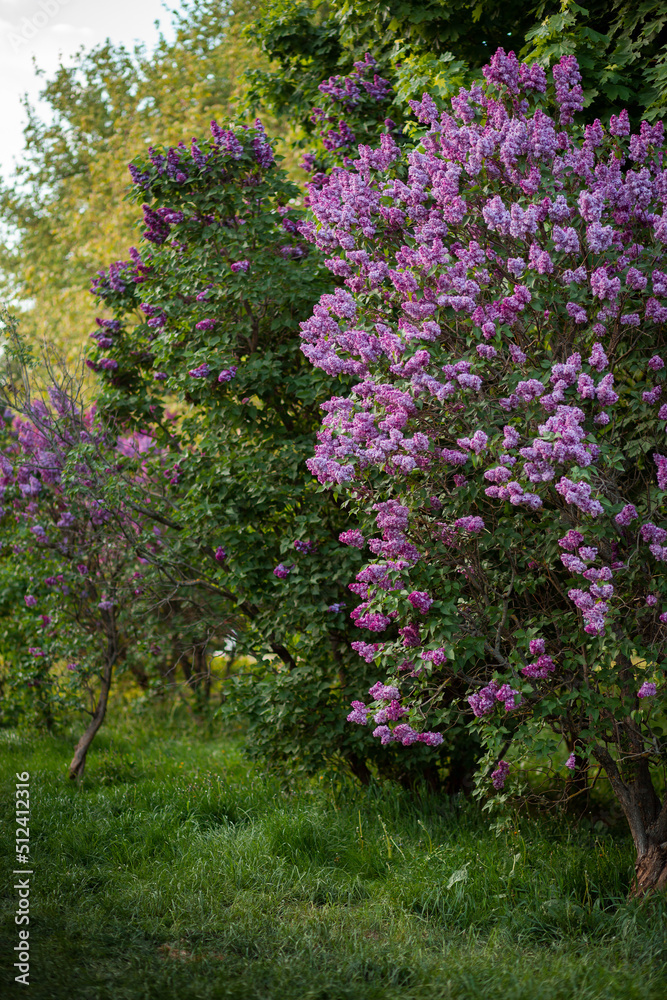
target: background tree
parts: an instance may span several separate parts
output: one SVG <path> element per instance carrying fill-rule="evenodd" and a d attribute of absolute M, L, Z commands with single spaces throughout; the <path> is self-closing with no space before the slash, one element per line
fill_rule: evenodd
<path fill-rule="evenodd" d="M 380 74 L 388 79 L 398 93 L 392 116 L 399 120 L 408 99 L 419 98 L 426 88 L 435 99 L 455 96 L 460 86 L 479 80 L 490 53 L 501 45 L 546 68 L 565 55 L 575 55 L 581 68 L 585 107 L 592 116 L 609 117 L 621 100 L 635 123 L 643 116 L 653 121 L 664 114 L 666 98 L 667 35 L 664 10 L 658 2 L 637 3 L 604 1 L 579 5 L 570 0 L 534 4 L 435 0 L 426 3 L 338 0 L 328 3 L 304 3 L 299 0 L 282 0 L 265 8 L 246 31 L 272 61 L 271 67 L 255 67 L 249 72 L 251 101 L 282 115 L 299 128 L 298 140 L 303 144 L 313 130 L 309 110 L 317 104 L 317 91 L 322 77 L 351 71 L 352 64 L 370 50 L 377 60 Z"/>
<path fill-rule="evenodd" d="M 135 213 L 125 202 L 128 160 L 153 142 L 178 139 L 202 130 L 213 115 L 224 116 L 233 110 L 240 94 L 243 70 L 262 58 L 240 35 L 241 26 L 254 15 L 254 4 L 241 0 L 232 7 L 226 2 L 183 3 L 175 18 L 173 41 L 161 38 L 154 52 L 138 46 L 132 51 L 109 43 L 83 53 L 68 65 L 62 64 L 39 95 L 48 108 L 44 118 L 26 104 L 25 148 L 14 177 L 6 181 L 0 197 L 0 215 L 8 238 L 0 253 L 3 298 L 30 303 L 23 320 L 24 334 L 38 341 L 44 337 L 70 351 L 75 360 L 93 322 L 93 305 L 88 294 L 89 277 L 102 261 L 119 257 L 134 237 Z"/>

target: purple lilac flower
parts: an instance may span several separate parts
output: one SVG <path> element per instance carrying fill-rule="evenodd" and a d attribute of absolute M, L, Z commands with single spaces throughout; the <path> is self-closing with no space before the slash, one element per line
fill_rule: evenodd
<path fill-rule="evenodd" d="M 273 571 L 274 576 L 280 579 L 283 579 L 287 577 L 294 567 L 294 564 L 287 566 L 283 563 L 279 563 Z"/>
<path fill-rule="evenodd" d="M 219 373 L 217 381 L 220 383 L 230 382 L 236 375 L 238 368 L 237 366 L 230 366 L 230 369 L 224 369 Z"/>
<path fill-rule="evenodd" d="M 218 546 L 215 552 L 215 560 L 221 563 L 225 561 L 227 557 L 226 551 L 222 546 Z"/>
<path fill-rule="evenodd" d="M 642 392 L 642 401 L 649 404 L 653 404 L 657 402 L 660 396 L 662 391 L 662 386 L 658 385 L 651 390 L 646 391 Z"/>
<path fill-rule="evenodd" d="M 639 689 L 637 693 L 637 698 L 643 698 L 652 697 L 656 695 L 657 691 L 657 684 L 650 682 L 644 682 Z"/>
<path fill-rule="evenodd" d="M 417 610 L 423 615 L 427 614 L 430 607 L 433 603 L 433 600 L 427 592 L 413 591 L 408 596 L 408 600 L 416 610 Z"/>
<path fill-rule="evenodd" d="M 339 613 L 345 610 L 346 606 L 347 606 L 345 602 L 339 602 L 331 605 L 327 607 L 327 611 L 333 613 Z"/>
<path fill-rule="evenodd" d="M 509 764 L 505 761 L 499 761 L 497 769 L 491 774 L 492 783 L 495 790 L 501 790 L 504 786 L 510 770 Z"/>
<path fill-rule="evenodd" d="M 380 649 L 382 645 L 381 643 L 369 643 L 362 641 L 355 641 L 351 643 L 351 648 L 357 652 L 366 662 L 372 662 L 377 653 Z"/>
<path fill-rule="evenodd" d="M 38 603 L 36 598 L 32 595 L 28 594 L 24 596 L 25 605 L 29 607 L 35 607 Z"/>
<path fill-rule="evenodd" d="M 661 490 L 667 490 L 667 457 L 664 456 L 658 453 L 654 453 L 653 456 L 654 461 L 657 467 L 657 474 L 658 488 Z"/>
<path fill-rule="evenodd" d="M 571 753 L 564 765 L 569 769 L 573 771 L 576 769 L 576 757 L 574 753 Z"/>
<path fill-rule="evenodd" d="M 367 725 L 367 718 L 369 711 L 363 702 L 357 701 L 352 701 L 351 704 L 353 710 L 347 717 L 347 721 L 361 725 Z"/>
<path fill-rule="evenodd" d="M 496 694 L 500 687 L 493 679 L 488 685 L 484 687 L 478 692 L 471 694 L 467 699 L 473 712 L 476 717 L 481 717 L 491 713 L 495 707 Z"/>
<path fill-rule="evenodd" d="M 547 678 L 549 674 L 555 670 L 555 666 L 553 660 L 550 656 L 543 654 L 538 657 L 536 661 L 523 667 L 521 672 L 527 677 L 533 679 L 543 679 Z"/>
<path fill-rule="evenodd" d="M 496 700 L 503 702 L 507 712 L 511 711 L 520 706 L 522 699 L 519 691 L 511 688 L 510 684 L 503 684 L 496 693 Z"/>
<path fill-rule="evenodd" d="M 469 515 L 465 517 L 457 519 L 454 523 L 454 526 L 462 529 L 472 534 L 479 533 L 484 530 L 485 525 L 482 517 Z"/>
<path fill-rule="evenodd" d="M 339 541 L 346 545 L 361 549 L 365 544 L 365 539 L 362 533 L 357 529 L 351 529 L 339 534 Z"/>
<path fill-rule="evenodd" d="M 638 518 L 638 514 L 635 506 L 631 504 L 627 504 L 623 508 L 615 517 L 616 523 L 623 527 L 628 526 L 632 520 Z"/>
<path fill-rule="evenodd" d="M 398 630 L 403 639 L 403 644 L 407 647 L 415 647 L 421 645 L 421 639 L 418 625 L 411 623 Z"/>
<path fill-rule="evenodd" d="M 376 701 L 391 701 L 400 699 L 400 691 L 394 686 L 388 686 L 379 681 L 378 680 L 369 690 L 369 695 Z"/>
<path fill-rule="evenodd" d="M 447 655 L 445 649 L 442 647 L 434 649 L 429 649 L 422 651 L 421 658 L 427 662 L 431 662 L 435 667 L 443 664 L 447 661 Z"/>
<path fill-rule="evenodd" d="M 591 366 L 600 372 L 609 366 L 609 361 L 602 345 L 597 341 L 593 346 L 588 362 Z"/>
<path fill-rule="evenodd" d="M 206 362 L 197 367 L 193 369 L 188 372 L 189 376 L 195 378 L 206 378 L 210 374 L 211 368 Z"/>
<path fill-rule="evenodd" d="M 392 699 L 387 707 L 381 709 L 375 713 L 374 720 L 376 723 L 383 724 L 389 721 L 398 721 L 400 718 L 408 713 L 408 709 L 404 708 L 397 699 Z"/>
<path fill-rule="evenodd" d="M 235 262 L 230 265 L 232 272 L 237 273 L 241 272 L 245 274 L 248 270 L 250 265 L 250 260 L 242 260 Z"/>
<path fill-rule="evenodd" d="M 555 86 L 557 102 L 560 106 L 560 125 L 567 125 L 573 121 L 574 113 L 583 109 L 584 103 L 584 98 L 579 69 L 575 56 L 568 55 L 561 58 L 560 62 L 553 67 L 553 77 Z"/>

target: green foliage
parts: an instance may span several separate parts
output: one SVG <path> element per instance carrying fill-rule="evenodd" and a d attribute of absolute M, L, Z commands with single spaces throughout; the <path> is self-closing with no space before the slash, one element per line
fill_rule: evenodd
<path fill-rule="evenodd" d="M 309 112 L 319 101 L 318 84 L 330 74 L 351 71 L 353 61 L 369 50 L 379 62 L 379 72 L 393 83 L 397 96 L 391 117 L 399 117 L 405 100 L 421 98 L 423 91 L 447 100 L 482 74 L 480 70 L 497 48 L 511 49 L 528 62 L 537 61 L 547 68 L 569 53 L 575 55 L 581 66 L 588 118 L 607 118 L 623 104 L 634 118 L 659 119 L 667 106 L 667 13 L 658 0 L 595 0 L 582 6 L 570 0 L 535 3 L 456 0 L 430 0 L 426 3 L 349 0 L 307 4 L 296 0 L 285 0 L 270 5 L 249 31 L 272 61 L 271 68 L 250 72 L 249 100 L 286 116 L 307 135 L 314 131 Z"/>

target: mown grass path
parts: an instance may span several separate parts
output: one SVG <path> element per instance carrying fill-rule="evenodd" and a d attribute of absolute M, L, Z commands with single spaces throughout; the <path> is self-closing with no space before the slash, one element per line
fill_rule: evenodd
<path fill-rule="evenodd" d="M 564 822 L 540 824 L 527 820 L 497 836 L 475 806 L 426 796 L 411 796 L 389 785 L 363 790 L 324 778 L 287 789 L 248 765 L 233 742 L 170 738 L 146 731 L 132 740 L 125 734 L 106 732 L 92 750 L 83 788 L 74 787 L 65 776 L 72 740 L 0 733 L 0 794 L 2 879 L 1 992 L 4 1000 L 26 992 L 13 982 L 12 949 L 16 943 L 12 813 L 15 771 L 31 771 L 33 889 L 30 930 L 32 952 L 30 997 L 34 1000 L 349 1000 L 663 1000 L 667 994 L 667 907 L 662 899 L 641 906 L 625 902 L 632 860 L 631 844 L 614 836 L 575 831 Z"/>

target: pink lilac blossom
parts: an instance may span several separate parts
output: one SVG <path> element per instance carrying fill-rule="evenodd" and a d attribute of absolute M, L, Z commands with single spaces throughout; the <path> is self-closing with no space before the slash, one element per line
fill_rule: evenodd
<path fill-rule="evenodd" d="M 503 702 L 506 711 L 509 712 L 520 706 L 522 699 L 519 691 L 511 688 L 509 684 L 503 684 L 496 693 L 496 700 Z"/>
<path fill-rule="evenodd" d="M 637 697 L 640 698 L 654 697 L 657 693 L 657 684 L 650 682 L 644 682 L 641 686 L 637 692 Z"/>

